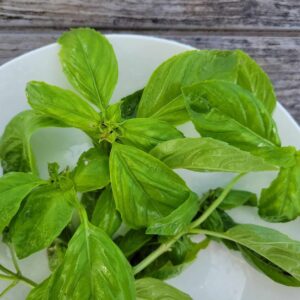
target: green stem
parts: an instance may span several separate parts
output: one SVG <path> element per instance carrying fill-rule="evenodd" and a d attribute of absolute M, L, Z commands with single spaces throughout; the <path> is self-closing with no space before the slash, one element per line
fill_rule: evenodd
<path fill-rule="evenodd" d="M 200 229 L 192 229 L 188 232 L 194 234 L 199 234 L 211 236 L 218 238 L 230 240 L 230 238 L 228 238 L 225 234 L 221 233 L 208 230 Z"/>
<path fill-rule="evenodd" d="M 21 271 L 19 267 L 15 252 L 13 245 L 10 243 L 7 244 L 10 251 L 10 252 L 12 259 L 13 264 L 17 273 L 17 274 L 21 274 Z"/>
<path fill-rule="evenodd" d="M 178 234 L 174 237 L 168 241 L 162 244 L 154 251 L 143 260 L 137 265 L 134 268 L 133 266 L 133 271 L 134 275 L 138 274 L 140 272 L 153 262 L 153 261 L 161 255 L 169 250 L 173 244 L 177 242 L 177 240 L 185 234 L 187 233 L 185 232 L 181 232 L 183 233 Z"/>
<path fill-rule="evenodd" d="M 191 228 L 193 228 L 197 227 L 205 221 L 212 213 L 222 202 L 226 197 L 233 187 L 244 174 L 239 174 L 230 181 L 230 182 L 222 192 L 220 195 L 208 208 L 200 217 L 191 224 Z"/>
<path fill-rule="evenodd" d="M 36 287 L 38 284 L 30 279 L 24 276 L 20 273 L 15 273 L 12 271 L 8 269 L 2 265 L 0 265 L 0 270 L 8 275 L 10 275 L 12 278 L 13 279 L 24 282 L 33 287 Z"/>
<path fill-rule="evenodd" d="M 0 294 L 0 298 L 1 298 L 14 287 L 18 284 L 18 280 L 16 280 L 14 281 L 3 290 Z"/>
<path fill-rule="evenodd" d="M 5 280 L 14 280 L 15 278 L 16 277 L 8 275 L 0 274 L 0 279 Z"/>
<path fill-rule="evenodd" d="M 221 203 L 225 198 L 236 183 L 244 174 L 240 174 L 233 178 L 219 196 L 209 207 L 198 219 L 193 222 L 187 232 L 183 232 L 178 234 L 172 238 L 168 241 L 162 244 L 153 252 L 149 255 L 133 268 L 134 276 L 140 272 L 153 262 L 156 259 L 161 255 L 166 252 L 171 248 L 173 244 L 177 242 L 177 240 L 187 233 L 199 233 L 199 231 L 204 234 L 202 230 L 193 229 L 204 222 L 211 214 Z M 209 232 L 211 236 L 213 232 Z"/>

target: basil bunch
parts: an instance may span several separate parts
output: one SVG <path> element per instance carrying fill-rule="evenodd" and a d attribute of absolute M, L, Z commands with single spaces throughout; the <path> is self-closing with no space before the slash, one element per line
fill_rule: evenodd
<path fill-rule="evenodd" d="M 197 50 L 184 52 L 169 59 L 155 70 L 145 88 L 113 104 L 109 103 L 118 79 L 118 64 L 112 46 L 104 36 L 94 30 L 81 28 L 66 32 L 59 38 L 61 63 L 64 72 L 75 91 L 68 90 L 42 82 L 29 82 L 26 89 L 27 98 L 32 110 L 24 111 L 13 118 L 7 126 L 0 141 L 0 156 L 4 174 L 0 179 L 0 229 L 11 252 L 16 272 L 0 265 L 0 278 L 13 281 L 2 295 L 22 280 L 34 287 L 26 299 L 181 299 L 191 299 L 188 295 L 166 284 L 162 281 L 178 274 L 195 259 L 199 251 L 207 247 L 210 240 L 222 242 L 229 248 L 240 252 L 249 263 L 275 281 L 290 286 L 300 286 L 300 243 L 277 231 L 259 226 L 237 224 L 225 211 L 243 205 L 258 206 L 260 217 L 270 221 L 289 221 L 300 215 L 300 152 L 293 147 L 282 147 L 272 113 L 276 104 L 276 98 L 270 79 L 255 62 L 242 51 Z M 40 179 L 30 141 L 32 134 L 43 127 L 73 127 L 82 130 L 91 140 L 92 147 L 81 155 L 75 168 L 61 170 L 56 163 L 49 163 L 49 179 Z M 237 174 L 227 186 L 208 192 L 199 198 L 173 170 L 178 168 L 188 169 L 197 172 L 228 172 Z M 18 266 L 15 254 L 21 259 L 47 247 L 51 275 L 39 284 L 23 276 Z M 262 192 L 259 201 L 254 193 L 231 189 L 245 173 L 279 169 L 278 177 Z M 195 138 L 185 137 L 176 126 L 191 120 L 201 137 Z M 208 236 L 197 244 L 190 239 L 194 233 Z M 121 236 L 119 229 L 123 222 L 127 227 L 127 232 Z M 78 215 L 81 222 L 74 222 Z"/>

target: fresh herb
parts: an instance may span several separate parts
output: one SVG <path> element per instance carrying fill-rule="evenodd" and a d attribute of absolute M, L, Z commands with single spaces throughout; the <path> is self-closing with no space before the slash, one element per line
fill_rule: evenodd
<path fill-rule="evenodd" d="M 110 105 L 110 100 L 118 79 L 117 59 L 112 46 L 104 36 L 92 29 L 82 28 L 66 32 L 58 40 L 61 47 L 59 56 L 65 75 L 77 93 L 42 82 L 28 82 L 26 95 L 33 110 L 21 112 L 9 122 L 0 141 L 0 156 L 4 174 L 0 179 L 0 229 L 11 254 L 15 272 L 0 264 L 0 279 L 11 282 L 0 297 L 21 282 L 34 287 L 26 298 L 30 300 L 63 299 L 83 300 L 94 299 L 130 300 L 137 299 L 191 299 L 188 295 L 161 281 L 175 276 L 195 260 L 199 252 L 207 247 L 210 241 L 222 242 L 230 249 L 240 252 L 250 264 L 276 282 L 290 286 L 300 286 L 300 243 L 277 231 L 256 225 L 238 224 L 226 211 L 245 205 L 258 206 L 260 217 L 273 222 L 286 222 L 300 216 L 300 181 L 299 152 L 292 146 L 282 147 L 272 113 L 276 104 L 276 97 L 270 80 L 266 74 L 248 55 L 241 51 L 198 50 L 188 51 L 170 58 L 156 69 L 144 88 Z M 75 168 L 60 170 L 57 163 L 49 163 L 49 179 L 40 179 L 30 141 L 32 134 L 43 127 L 76 127 L 90 137 L 93 146 L 81 155 Z M 226 186 L 211 190 L 200 196 L 193 192 L 173 169 L 181 168 L 201 172 L 228 172 L 236 174 Z M 38 284 L 23 276 L 16 260 L 47 248 L 51 273 L 48 278 Z M 258 202 L 256 193 L 232 189 L 245 173 L 279 170 L 277 177 L 268 188 L 263 189 Z M 201 136 L 197 138 L 185 137 L 176 125 L 191 121 Z M 197 233 L 206 237 L 197 244 L 190 238 Z"/>

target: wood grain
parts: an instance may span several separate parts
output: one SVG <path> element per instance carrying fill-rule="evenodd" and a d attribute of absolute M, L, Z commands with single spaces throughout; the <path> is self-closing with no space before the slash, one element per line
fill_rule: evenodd
<path fill-rule="evenodd" d="M 299 124 L 300 122 L 300 61 L 300 37 L 277 37 L 237 36 L 203 35 L 192 32 L 172 31 L 164 32 L 158 31 L 152 32 L 147 31 L 139 33 L 149 35 L 154 35 L 192 45 L 200 49 L 234 49 L 239 48 L 244 50 L 257 60 L 260 65 L 266 70 L 273 81 L 276 89 L 279 101 L 285 106 L 294 117 Z M 61 32 L 54 30 L 53 31 L 31 32 L 14 32 L 0 33 L 0 64 L 10 59 L 28 51 L 49 43 L 54 42 Z"/>
<path fill-rule="evenodd" d="M 176 29 L 193 30 L 197 29 L 224 30 L 252 30 L 256 31 L 265 30 L 283 30 L 292 31 L 300 29 L 300 0 L 171 0 L 74 0 L 0 0 L 0 27 L 5 28 L 43 27 L 54 28 L 62 28 L 82 26 L 90 26 L 103 29 L 133 29 L 137 30 L 156 29 Z"/>

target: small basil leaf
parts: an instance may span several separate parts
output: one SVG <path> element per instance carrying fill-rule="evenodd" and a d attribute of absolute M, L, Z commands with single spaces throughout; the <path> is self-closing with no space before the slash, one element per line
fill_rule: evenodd
<path fill-rule="evenodd" d="M 273 166 L 268 164 L 261 158 L 255 156 L 248 152 L 239 149 L 226 143 L 210 138 L 185 138 L 183 139 L 175 139 L 158 144 L 150 153 L 165 163 L 171 168 L 182 168 L 197 171 L 229 172 L 244 173 L 256 171 L 272 170 L 277 169 Z"/>
<path fill-rule="evenodd" d="M 184 88 L 183 90 L 189 113 L 196 128 L 203 136 L 208 136 L 225 141 L 244 150 L 251 150 L 259 148 L 268 148 L 281 145 L 276 126 L 269 113 L 259 100 L 246 90 L 233 83 L 219 80 L 210 80 L 201 82 L 192 86 Z"/>
<path fill-rule="evenodd" d="M 285 271 L 276 265 L 272 263 L 266 259 L 262 256 L 259 255 L 245 247 L 241 246 L 238 246 L 239 250 L 248 263 L 258 270 L 262 272 L 267 276 L 276 282 L 288 286 L 300 287 L 300 281 L 295 278 Z"/>
<path fill-rule="evenodd" d="M 26 300 L 44 300 L 48 299 L 47 295 L 48 291 L 48 286 L 50 278 L 51 277 L 49 277 L 41 283 L 36 287 L 32 289 L 26 298 Z"/>
<path fill-rule="evenodd" d="M 21 112 L 17 115 L 8 123 L 2 136 L 0 139 L 0 155 L 2 168 L 4 173 L 13 172 L 37 172 L 35 162 L 30 143 L 31 137 L 38 129 L 46 127 L 64 127 L 64 124 L 52 118 L 39 114 L 34 111 L 29 110 Z"/>
<path fill-rule="evenodd" d="M 202 80 L 211 79 L 235 80 L 237 72 L 237 58 L 233 51 L 219 51 L 215 50 L 211 51 L 205 50 L 192 50 L 174 56 L 163 63 L 155 70 L 145 88 L 139 106 L 137 116 L 140 117 L 148 117 L 153 116 L 158 110 L 165 110 L 164 106 L 169 105 L 169 103 L 181 95 L 181 88 L 184 86 L 193 84 Z M 166 118 L 166 114 L 164 114 L 164 118 Z M 172 109 L 170 114 L 173 114 Z"/>
<path fill-rule="evenodd" d="M 238 71 L 237 84 L 248 90 L 254 94 L 256 98 L 260 100 L 264 105 L 269 112 L 272 113 L 276 105 L 276 98 L 274 90 L 271 81 L 268 76 L 258 64 L 244 52 L 240 50 L 236 50 L 235 52 L 237 55 L 239 63 L 238 67 Z"/>
<path fill-rule="evenodd" d="M 5 226 L 7 226 L 18 211 L 21 203 L 25 197 L 37 187 L 41 185 L 45 184 L 45 182 L 37 177 L 29 173 L 22 173 L 12 172 L 8 173 L 0 178 L 0 209 L 1 213 L 0 224 L 0 232 L 2 232 Z"/>
<path fill-rule="evenodd" d="M 145 151 L 148 151 L 161 142 L 173 139 L 182 138 L 183 134 L 174 127 L 168 123 L 163 121 L 158 120 L 154 120 L 150 118 L 133 118 L 135 119 L 130 119 L 121 124 L 118 129 L 120 133 L 119 137 L 118 137 L 121 142 L 128 145 L 134 146 Z"/>
<path fill-rule="evenodd" d="M 224 238 L 234 242 L 251 250 L 263 257 L 289 274 L 299 281 L 300 279 L 300 242 L 291 239 L 286 235 L 272 229 L 260 226 L 244 224 L 235 226 L 230 229 L 224 234 Z"/>
<path fill-rule="evenodd" d="M 121 113 L 121 117 L 124 119 L 128 119 L 136 117 L 138 106 L 143 93 L 143 89 L 141 89 L 125 97 L 120 100 L 121 106 L 120 105 Z"/>
<path fill-rule="evenodd" d="M 117 231 L 120 226 L 122 222 L 120 215 L 115 206 L 115 202 L 113 198 L 111 187 L 109 186 L 102 192 L 97 202 L 92 216 L 91 223 L 105 231 L 107 235 L 111 236 Z"/>
<path fill-rule="evenodd" d="M 111 97 L 118 79 L 118 63 L 112 46 L 106 38 L 101 34 L 92 29 L 86 28 L 79 28 L 66 32 L 58 39 L 58 43 L 61 45 L 60 58 L 64 73 L 65 73 L 68 79 L 75 89 L 88 100 L 102 109 L 107 105 Z"/>
<path fill-rule="evenodd" d="M 76 167 L 72 173 L 72 178 L 75 184 L 77 191 L 82 192 L 86 192 L 100 189 L 106 186 L 110 182 L 109 173 L 109 159 L 107 154 L 95 148 L 92 148 L 82 154 L 79 159 Z"/>
<path fill-rule="evenodd" d="M 117 237 L 115 241 L 126 257 L 130 257 L 152 239 L 152 236 L 148 235 L 146 235 L 144 230 L 130 230 L 123 236 L 121 236 Z"/>
<path fill-rule="evenodd" d="M 62 263 L 64 259 L 67 248 L 67 243 L 59 238 L 57 238 L 51 245 L 47 250 L 48 260 L 49 269 L 52 271 L 55 271 Z"/>
<path fill-rule="evenodd" d="M 179 125 L 184 123 L 188 121 L 189 120 L 189 116 L 186 110 L 186 107 L 183 95 L 181 93 L 180 95 L 159 109 L 151 116 L 152 118 L 162 120 L 174 125 Z"/>
<path fill-rule="evenodd" d="M 236 190 L 231 190 L 219 206 L 219 208 L 225 210 L 229 210 L 238 207 L 242 205 L 257 206 L 257 195 L 254 193 L 248 191 Z"/>
<path fill-rule="evenodd" d="M 18 257 L 23 258 L 28 256 L 31 254 L 49 246 L 53 241 L 62 231 L 70 221 L 72 216 L 73 211 L 72 202 L 75 196 L 75 194 L 73 190 L 64 191 L 53 185 L 45 185 L 33 191 L 28 197 L 24 205 L 19 212 L 11 226 L 10 231 L 13 243 Z"/>
<path fill-rule="evenodd" d="M 110 169 L 112 189 L 117 209 L 121 213 L 122 219 L 126 224 L 132 228 L 136 229 L 150 225 L 153 221 L 170 213 L 187 199 L 190 194 L 190 191 L 182 179 L 175 173 L 159 160 L 141 150 L 125 145 L 115 143 L 113 145 L 110 157 Z"/>
<path fill-rule="evenodd" d="M 135 294 L 134 279 L 131 267 L 122 253 L 118 248 L 102 230 L 90 224 L 86 224 L 79 227 L 70 241 L 63 264 L 52 274 L 48 287 L 48 299 L 70 299 L 74 300 L 91 299 L 99 300 L 104 299 L 129 300 L 135 299 Z"/>
<path fill-rule="evenodd" d="M 100 116 L 91 106 L 70 90 L 65 90 L 61 88 L 41 82 L 32 81 L 27 84 L 26 93 L 28 101 L 32 108 L 65 123 L 70 126 L 81 129 L 89 134 L 94 134 L 100 122 Z"/>
<path fill-rule="evenodd" d="M 300 156 L 298 156 L 296 165 L 286 168 L 281 168 L 279 173 L 268 188 L 262 190 L 259 202 L 259 215 L 264 219 L 271 222 L 285 222 L 290 221 L 296 218 L 300 215 Z"/>
<path fill-rule="evenodd" d="M 165 235 L 170 236 L 175 235 L 185 230 L 188 226 L 197 212 L 199 208 L 199 203 L 200 201 L 198 195 L 192 192 L 187 200 L 167 216 L 161 218 L 152 222 L 148 227 L 146 233 L 149 234 Z"/>
<path fill-rule="evenodd" d="M 163 299 L 178 300 L 192 300 L 192 298 L 188 295 L 181 291 L 167 284 L 160 280 L 152 278 L 144 278 L 137 280 L 135 283 L 136 286 L 137 300 L 159 300 Z"/>

